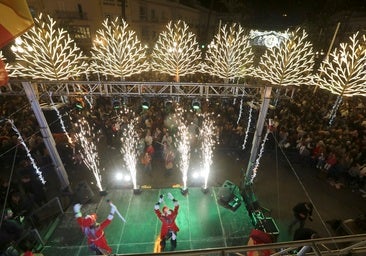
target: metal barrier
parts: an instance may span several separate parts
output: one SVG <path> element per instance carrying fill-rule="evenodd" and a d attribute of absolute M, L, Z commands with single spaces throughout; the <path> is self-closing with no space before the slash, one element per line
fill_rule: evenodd
<path fill-rule="evenodd" d="M 227 248 L 205 249 L 188 251 L 181 251 L 154 253 L 154 255 L 179 255 L 222 256 L 246 256 L 248 252 L 269 250 L 272 252 L 270 256 L 291 255 L 296 255 L 300 256 L 305 255 L 328 256 L 335 255 L 339 256 L 344 255 L 362 255 L 366 255 L 366 234 L 356 235 L 324 238 L 308 240 L 297 241 L 268 244 L 249 246 L 240 246 Z M 138 255 L 151 255 L 151 253 L 139 253 Z M 131 255 L 135 255 L 137 254 L 123 254 L 124 256 Z"/>
<path fill-rule="evenodd" d="M 31 224 L 31 228 L 29 232 L 31 234 L 35 234 L 36 237 L 41 246 L 43 246 L 50 235 L 50 234 L 54 229 L 48 227 L 55 222 L 55 216 L 59 217 L 60 215 L 64 215 L 64 211 L 61 203 L 59 197 L 54 197 L 46 203 L 40 207 L 33 211 L 29 217 Z M 42 232 L 43 228 L 46 232 Z"/>

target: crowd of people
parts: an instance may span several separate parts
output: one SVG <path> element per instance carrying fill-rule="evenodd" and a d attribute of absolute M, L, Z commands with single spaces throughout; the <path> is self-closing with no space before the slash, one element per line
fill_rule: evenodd
<path fill-rule="evenodd" d="M 121 147 L 121 137 L 125 136 L 125 131 L 131 120 L 136 120 L 136 129 L 138 136 L 138 158 L 140 171 L 149 174 L 155 161 L 163 162 L 167 176 L 176 168 L 179 155 L 177 151 L 176 138 L 178 130 L 174 115 L 177 111 L 178 106 L 186 110 L 183 115 L 191 135 L 190 140 L 192 152 L 198 145 L 199 128 L 203 119 L 201 114 L 210 112 L 215 124 L 218 143 L 216 147 L 239 158 L 243 155 L 243 145 L 246 136 L 250 104 L 244 103 L 252 100 L 215 99 L 201 100 L 200 110 L 191 110 L 191 99 L 181 99 L 179 103 L 161 98 L 150 98 L 148 109 L 142 109 L 140 100 L 131 100 L 125 104 L 116 105 L 111 98 L 100 96 L 94 99 L 93 107 L 88 107 L 88 102 L 84 101 L 84 109 L 76 109 L 74 105 L 75 101 L 71 99 L 63 113 L 64 118 L 70 119 L 66 128 L 70 134 L 78 132 L 78 128 L 72 125 L 83 117 L 90 123 L 97 140 L 111 149 Z M 274 107 L 269 109 L 267 120 L 271 119 L 273 124 L 272 131 L 278 147 L 282 148 L 284 152 L 296 152 L 299 159 L 319 170 L 319 174 L 326 176 L 330 184 L 337 188 L 348 187 L 361 191 L 365 198 L 366 155 L 366 110 L 361 97 L 345 98 L 339 108 L 332 124 L 329 124 L 331 110 L 336 97 L 328 92 L 307 87 L 298 87 L 292 97 L 272 100 Z M 51 161 L 41 135 L 37 121 L 24 96 L 4 95 L 0 97 L 1 128 L 0 153 L 2 165 L 0 181 L 0 201 L 1 209 L 11 210 L 14 216 L 27 218 L 33 210 L 45 203 L 47 199 L 45 191 L 47 187 L 40 183 L 34 171 L 26 149 L 19 143 L 18 134 L 7 120 L 12 120 L 26 143 L 32 156 L 39 167 L 51 165 Z M 79 152 L 81 146 L 75 141 L 70 145 L 65 139 L 57 139 L 56 142 L 62 159 L 66 165 L 84 165 Z M 253 135 L 258 109 L 253 109 L 253 115 L 249 133 Z M 15 172 L 13 176 L 6 175 L 14 168 Z M 49 126 L 58 125 L 58 122 L 54 122 Z M 130 111 L 124 110 L 127 105 Z"/>

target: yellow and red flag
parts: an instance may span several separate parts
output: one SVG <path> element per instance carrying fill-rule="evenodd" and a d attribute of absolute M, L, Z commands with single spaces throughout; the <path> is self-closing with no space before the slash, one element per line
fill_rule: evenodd
<path fill-rule="evenodd" d="M 5 65 L 2 59 L 0 59 L 0 86 L 3 86 L 7 84 L 9 79 L 8 76 L 8 74 L 5 68 Z"/>
<path fill-rule="evenodd" d="M 34 25 L 33 19 L 28 6 L 26 0 L 0 0 L 0 49 L 11 41 L 25 32 L 29 29 Z"/>

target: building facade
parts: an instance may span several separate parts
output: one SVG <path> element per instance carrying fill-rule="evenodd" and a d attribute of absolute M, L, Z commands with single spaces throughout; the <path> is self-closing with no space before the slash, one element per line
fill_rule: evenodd
<path fill-rule="evenodd" d="M 178 0 L 81 0 L 76 1 L 72 0 L 53 1 L 41 0 L 28 0 L 29 7 L 33 15 L 36 16 L 40 13 L 48 14 L 58 22 L 59 26 L 67 30 L 81 49 L 88 52 L 95 37 L 96 31 L 102 27 L 102 22 L 107 18 L 113 20 L 117 17 L 123 18 L 136 33 L 141 42 L 151 48 L 158 37 L 170 20 L 183 20 L 189 25 L 192 32 L 196 34 L 199 44 L 205 44 L 212 39 L 217 29 L 219 23 L 216 12 L 202 7 L 198 5 L 193 5 L 189 6 L 181 4 Z"/>

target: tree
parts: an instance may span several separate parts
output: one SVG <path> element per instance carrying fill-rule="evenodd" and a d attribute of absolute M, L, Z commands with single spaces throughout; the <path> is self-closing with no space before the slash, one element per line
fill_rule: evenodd
<path fill-rule="evenodd" d="M 267 49 L 263 56 L 261 56 L 259 64 L 255 71 L 255 76 L 270 83 L 271 85 L 286 86 L 294 85 L 298 86 L 303 84 L 308 85 L 312 84 L 313 80 L 314 57 L 312 44 L 307 39 L 307 35 L 305 31 L 301 31 L 298 29 L 293 32 L 278 45 Z M 251 152 L 246 174 L 244 187 L 249 188 L 256 174 L 258 163 L 256 160 L 259 146 L 268 109 L 271 96 L 272 86 L 265 86 L 262 97 L 261 109 L 258 117 L 255 134 L 253 139 Z M 266 140 L 267 133 L 265 137 Z"/>
<path fill-rule="evenodd" d="M 12 46 L 12 49 L 16 57 L 16 62 L 13 68 L 18 76 L 27 77 L 35 79 L 60 80 L 74 79 L 86 73 L 87 67 L 86 58 L 70 37 L 70 36 L 66 31 L 61 28 L 56 28 L 56 22 L 49 16 L 44 17 L 41 13 L 35 20 L 34 18 L 35 26 L 20 37 L 17 44 Z"/>
<path fill-rule="evenodd" d="M 246 35 L 244 29 L 239 25 L 234 22 L 231 26 L 225 25 L 220 28 L 219 32 L 215 35 L 214 39 L 208 47 L 203 65 L 203 72 L 217 76 L 227 81 L 240 77 L 244 77 L 252 73 L 254 56 L 250 44 L 248 35 Z"/>
<path fill-rule="evenodd" d="M 338 95 L 335 103 L 329 115 L 329 125 L 331 125 L 337 113 L 337 111 L 341 104 L 343 97 L 351 97 L 357 95 L 366 96 L 366 72 L 365 68 L 366 62 L 366 39 L 365 35 L 360 36 L 358 32 L 349 37 L 350 41 L 347 43 L 341 43 L 339 47 L 334 49 L 327 58 L 324 59 L 319 68 L 319 73 L 316 74 L 315 79 L 316 84 L 321 88 L 329 91 L 333 94 Z"/>
<path fill-rule="evenodd" d="M 92 63 L 91 67 L 92 71 L 100 73 L 104 75 L 109 75 L 115 77 L 119 77 L 124 80 L 126 77 L 146 71 L 149 69 L 149 65 L 146 59 L 146 50 L 141 43 L 135 34 L 135 31 L 128 29 L 128 24 L 123 20 L 116 19 L 110 23 L 107 18 L 103 23 L 103 28 L 97 31 L 97 35 L 92 47 L 91 56 L 92 54 Z"/>
<path fill-rule="evenodd" d="M 180 76 L 184 76 L 189 74 L 193 74 L 200 68 L 201 54 L 195 35 L 191 32 L 189 32 L 189 26 L 183 21 L 179 20 L 176 22 L 169 21 L 165 31 L 161 32 L 153 49 L 151 63 L 152 70 L 170 75 L 175 77 L 176 82 L 180 82 Z"/>
<path fill-rule="evenodd" d="M 351 97 L 355 95 L 359 95 L 366 96 L 366 88 L 365 84 L 366 80 L 366 72 L 365 68 L 366 64 L 366 39 L 365 35 L 361 36 L 360 37 L 358 32 L 349 37 L 350 41 L 349 43 L 341 43 L 339 47 L 334 49 L 330 54 L 328 58 L 324 59 L 320 66 L 319 71 L 315 79 L 316 83 L 320 88 L 328 90 L 332 93 L 340 96 Z"/>
<path fill-rule="evenodd" d="M 260 60 L 258 68 L 255 71 L 255 76 L 274 85 L 288 86 L 293 85 L 299 86 L 304 84 L 308 85 L 312 84 L 313 79 L 314 57 L 313 48 L 311 42 L 307 41 L 307 34 L 303 29 L 302 33 L 298 28 L 295 32 L 289 33 L 289 37 L 281 42 L 277 47 L 268 48 Z"/>

